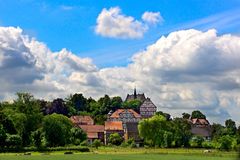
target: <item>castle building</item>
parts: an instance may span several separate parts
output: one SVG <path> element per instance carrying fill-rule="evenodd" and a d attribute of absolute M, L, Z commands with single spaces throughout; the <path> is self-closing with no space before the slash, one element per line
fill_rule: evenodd
<path fill-rule="evenodd" d="M 139 100 L 141 101 L 141 106 L 140 104 L 139 111 L 141 112 L 139 112 L 142 118 L 149 118 L 151 117 L 156 113 L 157 109 L 157 108 L 151 100 L 150 98 L 146 98 L 143 92 L 143 94 L 137 94 L 136 89 L 135 87 L 134 89 L 134 93 L 132 94 L 127 94 L 126 100 L 124 101 Z"/>
<path fill-rule="evenodd" d="M 145 93 L 139 94 L 137 94 L 136 89 L 135 87 L 134 89 L 134 93 L 132 94 L 127 94 L 127 96 L 125 101 L 137 100 L 141 100 L 139 101 L 144 102 L 146 99 L 145 95 L 143 94 Z"/>

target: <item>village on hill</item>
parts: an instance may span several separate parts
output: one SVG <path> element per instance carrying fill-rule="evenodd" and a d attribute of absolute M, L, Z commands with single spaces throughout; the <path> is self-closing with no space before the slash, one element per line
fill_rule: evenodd
<path fill-rule="evenodd" d="M 152 117 L 156 114 L 157 110 L 156 105 L 152 102 L 150 98 L 146 98 L 144 93 L 142 94 L 138 94 L 135 87 L 133 94 L 127 94 L 125 101 L 139 100 L 141 102 L 139 107 L 135 109 L 127 108 L 124 109 L 120 108 L 116 108 L 116 110 L 111 110 L 107 115 L 107 119 L 103 125 L 99 125 L 95 124 L 91 116 L 81 115 L 75 115 L 70 117 L 70 121 L 71 120 L 75 127 L 81 128 L 87 135 L 88 143 L 91 144 L 97 139 L 106 145 L 109 143 L 109 139 L 110 135 L 114 133 L 118 133 L 126 141 L 130 139 L 133 139 L 137 145 L 144 143 L 142 139 L 139 135 L 138 126 L 139 122 L 143 119 L 147 119 Z M 206 118 L 193 118 L 189 117 L 188 121 L 191 125 L 191 133 L 194 135 L 203 137 L 205 139 L 211 139 L 211 126 L 209 122 Z"/>
<path fill-rule="evenodd" d="M 135 88 L 132 94 L 128 94 L 123 102 L 122 97 L 110 97 L 106 95 L 96 100 L 92 98 L 85 98 L 82 94 L 78 93 L 71 95 L 64 99 L 59 98 L 49 101 L 36 99 L 29 93 L 17 93 L 17 98 L 12 102 L 0 102 L 0 135 L 1 145 L 0 152 L 17 151 L 25 150 L 30 147 L 35 150 L 49 150 L 53 147 L 63 146 L 95 146 L 96 148 L 102 145 L 107 146 L 119 146 L 144 147 L 175 148 L 206 148 L 230 150 L 236 150 L 240 143 L 240 127 L 231 119 L 225 120 L 225 126 L 216 123 L 210 124 L 205 115 L 198 110 L 193 111 L 191 114 L 183 112 L 182 117 L 173 117 L 169 114 L 161 111 L 148 96 L 147 98 L 144 93 L 138 94 Z"/>

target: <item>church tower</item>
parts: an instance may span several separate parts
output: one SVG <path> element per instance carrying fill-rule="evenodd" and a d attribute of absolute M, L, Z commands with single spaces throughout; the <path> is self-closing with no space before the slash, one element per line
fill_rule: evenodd
<path fill-rule="evenodd" d="M 138 99 L 137 98 L 136 86 L 134 89 L 134 99 Z"/>

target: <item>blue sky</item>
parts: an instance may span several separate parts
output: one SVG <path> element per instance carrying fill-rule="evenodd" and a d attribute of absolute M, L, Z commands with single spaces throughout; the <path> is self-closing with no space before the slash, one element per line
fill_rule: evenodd
<path fill-rule="evenodd" d="M 95 1 L 89 0 L 62 0 L 54 1 L 40 0 L 36 1 L 32 0 L 0 0 L 0 26 L 18 26 L 22 28 L 25 34 L 29 35 L 45 43 L 53 51 L 58 51 L 65 48 L 82 57 L 90 57 L 98 67 L 124 66 L 128 64 L 131 56 L 135 53 L 144 49 L 147 45 L 151 44 L 163 35 L 165 35 L 173 31 L 183 29 L 193 28 L 206 31 L 211 28 L 216 28 L 219 34 L 227 33 L 240 34 L 240 4 L 240 0 L 157 0 L 142 0 L 137 2 L 113 0 L 99 0 Z M 153 26 L 146 32 L 142 38 L 134 39 L 122 39 L 105 37 L 98 35 L 94 32 L 97 17 L 103 8 L 117 7 L 121 8 L 122 14 L 133 17 L 137 20 L 141 20 L 141 16 L 145 11 L 160 12 L 165 22 Z"/>

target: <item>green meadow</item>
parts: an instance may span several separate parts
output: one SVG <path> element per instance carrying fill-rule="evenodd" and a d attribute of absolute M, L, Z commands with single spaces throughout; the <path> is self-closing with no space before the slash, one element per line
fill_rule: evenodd
<path fill-rule="evenodd" d="M 4 153 L 0 154 L 0 160 L 82 160 L 138 160 L 237 160 L 237 152 L 225 152 L 216 150 L 212 150 L 208 153 L 204 153 L 204 149 L 173 149 L 147 148 L 149 149 L 143 148 L 138 148 L 132 149 L 134 148 L 111 147 L 101 147 L 97 149 L 92 148 L 90 152 L 86 153 L 77 152 L 73 152 L 73 154 L 67 155 L 64 154 L 64 151 L 54 152 L 42 153 L 36 152 L 32 152 L 31 155 L 25 155 L 22 153 L 8 153 L 4 154 Z"/>
<path fill-rule="evenodd" d="M 237 159 L 233 157 L 229 157 L 209 156 L 191 155 L 161 154 L 78 154 L 68 155 L 58 154 L 54 154 L 52 155 L 33 155 L 29 156 L 17 155 L 1 155 L 0 158 L 2 160 L 51 160 L 82 160 L 131 160 L 232 160 Z"/>

